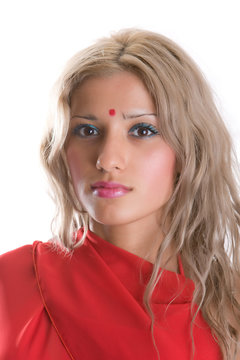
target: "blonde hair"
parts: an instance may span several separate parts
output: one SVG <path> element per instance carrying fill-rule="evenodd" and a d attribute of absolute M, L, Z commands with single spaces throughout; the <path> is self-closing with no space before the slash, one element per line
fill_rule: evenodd
<path fill-rule="evenodd" d="M 69 127 L 71 95 L 77 86 L 90 77 L 110 75 L 119 71 L 129 71 L 139 76 L 147 88 L 155 103 L 163 137 L 168 144 L 174 149 L 179 172 L 173 194 L 166 205 L 162 220 L 165 237 L 158 251 L 152 275 L 144 295 L 144 303 L 152 321 L 152 335 L 154 318 L 150 303 L 153 291 L 159 279 L 158 275 L 163 253 L 167 247 L 174 243 L 176 253 L 180 253 L 184 268 L 188 270 L 188 275 L 195 283 L 193 302 L 198 304 L 206 321 L 210 326 L 220 345 L 225 360 L 230 360 L 233 348 L 237 347 L 237 338 L 239 330 L 227 319 L 229 311 L 240 324 L 240 306 L 236 296 L 236 281 L 240 275 L 239 259 L 240 255 L 240 204 L 236 175 L 237 161 L 229 134 L 218 112 L 209 86 L 195 63 L 180 47 L 165 37 L 155 33 L 139 29 L 125 29 L 99 40 L 91 46 L 75 55 L 67 64 L 56 85 L 47 130 L 41 145 L 41 158 L 48 176 L 57 210 L 52 226 L 54 236 L 66 249 L 71 250 L 83 244 L 88 227 L 88 214 L 84 212 L 74 192 L 70 174 L 66 160 L 64 146 Z M 79 227 L 84 227 L 84 234 L 80 241 L 76 243 L 76 232 Z M 164 227 L 171 214 L 170 228 Z M 192 324 L 196 316 L 195 312 Z"/>

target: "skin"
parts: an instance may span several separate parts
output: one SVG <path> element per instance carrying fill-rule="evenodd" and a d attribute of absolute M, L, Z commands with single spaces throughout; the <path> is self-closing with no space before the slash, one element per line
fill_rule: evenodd
<path fill-rule="evenodd" d="M 123 114 L 156 114 L 156 110 L 152 99 L 141 80 L 135 74 L 125 71 L 106 77 L 98 77 L 85 80 L 74 92 L 71 99 L 71 117 L 69 131 L 65 147 L 67 161 L 70 171 L 76 196 L 90 217 L 90 230 L 107 241 L 153 263 L 155 259 L 157 248 L 162 240 L 161 221 L 162 209 L 172 194 L 176 173 L 175 167 L 176 161 L 175 153 L 165 141 L 161 138 L 159 120 L 155 115 L 147 115 L 124 120 Z M 118 182 L 133 189 L 122 197 L 109 199 L 96 196 L 91 189 L 91 184 L 101 180 Z M 140 123 L 150 124 L 159 132 L 153 135 L 152 131 L 142 127 L 132 130 L 133 126 Z M 171 271 L 178 272 L 177 258 L 175 256 L 166 268 Z M 95 127 L 92 132 L 87 128 L 76 131 L 76 126 L 82 124 L 91 125 Z M 98 120 L 87 120 L 80 116 L 94 115 Z M 109 114 L 110 108 L 115 110 L 115 116 Z M 155 240 L 155 244 L 147 258 L 147 254 Z M 165 256 L 169 255 L 173 249 L 167 249 Z M 96 164 L 100 161 L 102 169 Z"/>
<path fill-rule="evenodd" d="M 162 241 L 161 218 L 162 209 L 170 197 L 173 191 L 173 186 L 176 176 L 176 160 L 174 152 L 166 142 L 158 134 L 151 137 L 143 136 L 143 128 L 134 131 L 130 131 L 133 126 L 141 122 L 153 125 L 160 131 L 160 126 L 156 116 L 143 116 L 125 120 L 122 114 L 151 114 L 156 112 L 153 101 L 144 85 L 136 75 L 128 72 L 121 72 L 108 77 L 100 77 L 87 80 L 73 93 L 71 100 L 71 118 L 68 136 L 65 144 L 66 156 L 76 196 L 90 217 L 90 230 L 107 241 L 153 263 L 155 260 L 157 248 Z M 91 184 L 100 180 L 118 182 L 132 188 L 131 192 L 122 197 L 111 199 L 96 197 L 91 190 Z M 95 126 L 99 133 L 84 138 L 73 132 L 76 126 L 82 124 L 87 124 Z M 179 272 L 177 258 L 173 258 L 165 267 L 169 271 Z M 240 333 L 240 327 L 229 309 L 229 321 Z M 78 117 L 80 115 L 85 116 L 91 114 L 99 120 L 88 120 Z M 169 248 L 164 255 L 163 262 L 174 250 Z M 148 257 L 146 255 L 154 242 L 156 241 Z M 238 351 L 236 360 L 240 360 L 240 352 Z M 96 164 L 99 159 L 102 169 Z M 145 129 L 146 133 L 150 135 L 151 131 Z M 115 110 L 114 116 L 109 110 Z M 140 135 L 135 138 L 132 133 Z"/>

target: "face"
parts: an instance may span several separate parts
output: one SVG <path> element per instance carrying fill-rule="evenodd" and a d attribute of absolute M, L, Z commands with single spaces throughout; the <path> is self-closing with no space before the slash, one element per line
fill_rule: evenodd
<path fill-rule="evenodd" d="M 110 76 L 94 78 L 85 80 L 74 92 L 71 101 L 71 117 L 69 131 L 65 147 L 67 160 L 71 175 L 75 193 L 83 208 L 95 222 L 107 225 L 123 225 L 159 216 L 162 208 L 171 196 L 175 177 L 175 153 L 160 135 L 160 126 L 156 114 L 156 110 L 152 99 L 141 80 L 131 72 L 120 72 Z M 128 192 L 119 187 L 114 189 L 104 188 L 92 188 L 92 184 L 101 181 L 118 183 L 127 187 Z"/>

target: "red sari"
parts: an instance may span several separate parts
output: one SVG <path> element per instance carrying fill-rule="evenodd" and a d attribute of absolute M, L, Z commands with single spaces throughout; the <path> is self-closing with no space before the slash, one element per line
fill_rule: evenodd
<path fill-rule="evenodd" d="M 143 305 L 143 293 L 152 271 L 153 265 L 137 256 L 109 243 L 89 230 L 85 243 L 70 256 L 53 249 L 50 243 L 35 242 L 0 256 L 0 360 L 30 360 L 99 360 L 157 360 L 157 354 L 152 341 L 149 317 Z M 191 301 L 194 288 L 193 282 L 185 277 L 182 266 L 179 259 L 180 274 L 165 270 L 153 294 L 152 300 L 155 317 L 154 336 L 161 360 L 186 360 L 191 359 L 192 344 L 190 331 L 191 315 Z M 194 360 L 222 360 L 220 349 L 213 337 L 209 327 L 199 312 L 193 330 L 195 349 Z"/>

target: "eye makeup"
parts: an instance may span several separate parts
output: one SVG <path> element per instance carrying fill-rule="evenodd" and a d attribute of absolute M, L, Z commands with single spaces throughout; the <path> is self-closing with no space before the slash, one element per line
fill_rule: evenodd
<path fill-rule="evenodd" d="M 98 136 L 95 134 L 93 134 L 94 130 L 95 132 L 96 130 L 99 135 L 99 129 L 96 127 L 90 124 L 78 124 L 72 131 L 73 134 L 78 136 L 82 138 L 93 137 Z M 131 136 L 141 138 L 147 138 L 151 137 L 155 135 L 160 135 L 158 130 L 152 125 L 147 123 L 137 123 L 139 124 L 135 124 L 129 131 L 131 133 L 140 129 L 142 129 L 149 132 L 150 130 L 151 134 L 149 135 L 143 134 L 143 136 L 133 135 Z M 84 130 L 84 129 L 88 129 L 88 135 L 84 134 L 82 134 Z M 90 132 L 91 130 L 91 134 Z"/>
<path fill-rule="evenodd" d="M 99 131 L 98 130 L 95 126 L 94 126 L 90 124 L 79 124 L 75 127 L 74 128 L 72 132 L 75 135 L 77 135 L 81 137 L 85 137 L 85 136 L 80 134 L 80 132 L 82 129 L 86 129 L 94 131 L 95 130 Z"/>
<path fill-rule="evenodd" d="M 155 135 L 159 134 L 158 130 L 153 126 L 151 124 L 143 123 L 139 123 L 135 125 L 130 129 L 133 131 L 141 129 L 141 128 L 145 130 L 153 132 L 151 133 L 153 134 L 146 136 L 148 135 L 144 135 L 144 136 L 151 137 Z"/>

